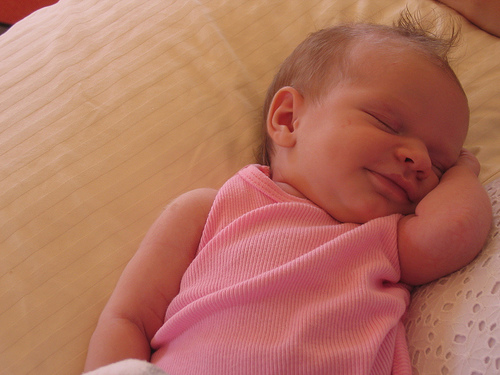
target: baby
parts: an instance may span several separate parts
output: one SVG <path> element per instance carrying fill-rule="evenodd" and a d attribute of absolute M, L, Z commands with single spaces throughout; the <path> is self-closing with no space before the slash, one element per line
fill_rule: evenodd
<path fill-rule="evenodd" d="M 446 57 L 451 42 L 430 35 L 410 22 L 402 21 L 396 27 L 362 24 L 338 26 L 311 34 L 284 62 L 268 92 L 264 110 L 265 135 L 262 165 L 249 165 L 225 183 L 220 190 L 202 189 L 188 192 L 172 202 L 154 224 L 124 272 L 102 315 L 90 344 L 86 370 L 127 358 L 150 360 L 170 374 L 411 374 L 411 369 L 402 320 L 409 303 L 409 286 L 433 281 L 468 264 L 481 249 L 490 227 L 491 208 L 487 194 L 477 179 L 479 164 L 473 155 L 462 148 L 467 132 L 469 117 L 467 98 Z"/>

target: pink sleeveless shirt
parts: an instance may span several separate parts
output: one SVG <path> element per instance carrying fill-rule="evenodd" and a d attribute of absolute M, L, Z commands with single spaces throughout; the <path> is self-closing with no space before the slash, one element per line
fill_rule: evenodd
<path fill-rule="evenodd" d="M 252 165 L 243 169 L 220 189 L 209 215 L 196 257 L 183 277 L 179 294 L 168 307 L 164 323 L 151 342 L 155 351 L 152 361 L 171 375 L 188 374 L 412 374 L 402 320 L 409 302 L 409 291 L 399 282 L 400 276 L 397 247 L 397 223 L 402 215 L 394 215 L 373 220 L 363 225 L 338 222 L 313 203 L 287 194 L 270 179 L 268 167 Z"/>

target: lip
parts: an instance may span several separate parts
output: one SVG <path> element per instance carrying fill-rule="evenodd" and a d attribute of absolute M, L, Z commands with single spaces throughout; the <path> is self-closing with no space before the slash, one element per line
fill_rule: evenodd
<path fill-rule="evenodd" d="M 375 187 L 381 194 L 389 196 L 397 201 L 414 203 L 418 200 L 415 189 L 411 183 L 398 174 L 386 174 L 369 170 L 372 181 Z"/>

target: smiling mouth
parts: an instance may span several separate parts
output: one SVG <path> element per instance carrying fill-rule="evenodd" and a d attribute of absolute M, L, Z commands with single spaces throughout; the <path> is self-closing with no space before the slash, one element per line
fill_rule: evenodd
<path fill-rule="evenodd" d="M 400 203 L 414 203 L 414 199 L 412 199 L 412 194 L 408 185 L 402 179 L 402 178 L 396 175 L 387 175 L 376 172 L 369 170 L 370 179 L 377 192 L 382 195 L 388 198 L 396 201 Z"/>

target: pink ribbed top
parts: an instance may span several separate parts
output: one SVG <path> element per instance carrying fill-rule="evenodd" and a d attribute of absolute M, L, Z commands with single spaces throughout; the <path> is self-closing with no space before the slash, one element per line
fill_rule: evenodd
<path fill-rule="evenodd" d="M 339 223 L 311 202 L 286 194 L 269 177 L 267 167 L 252 165 L 243 169 L 220 189 L 209 216 L 196 257 L 183 277 L 180 292 L 168 308 L 164 323 L 151 342 L 156 351 L 151 360 L 170 374 L 377 374 L 411 374 L 411 370 L 402 319 L 409 302 L 409 291 L 399 282 L 400 274 L 397 249 L 397 223 L 401 216 L 394 215 L 373 220 L 363 225 Z"/>

